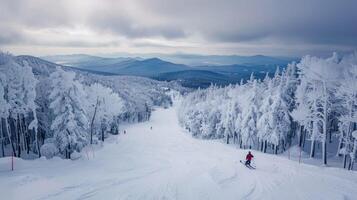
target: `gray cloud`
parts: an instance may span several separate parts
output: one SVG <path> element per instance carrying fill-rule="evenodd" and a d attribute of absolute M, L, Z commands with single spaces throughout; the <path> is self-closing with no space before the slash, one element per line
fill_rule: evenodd
<path fill-rule="evenodd" d="M 120 38 L 126 38 L 127 46 L 140 48 L 140 41 L 135 40 L 160 39 L 168 41 L 182 41 L 186 43 L 195 43 L 195 50 L 204 52 L 209 47 L 220 46 L 219 51 L 226 45 L 226 50 L 232 53 L 239 53 L 240 45 L 249 46 L 253 48 L 270 47 L 276 51 L 284 49 L 283 53 L 290 48 L 289 52 L 294 52 L 294 45 L 300 45 L 296 53 L 301 53 L 306 47 L 306 52 L 325 52 L 336 49 L 343 50 L 357 49 L 357 13 L 355 9 L 357 5 L 357 1 L 351 0 L 338 1 L 330 0 L 266 0 L 262 1 L 256 0 L 245 1 L 241 0 L 120 0 L 98 0 L 84 1 L 62 0 L 57 1 L 35 0 L 2 0 L 0 4 L 0 45 L 22 44 L 77 47 L 114 46 L 118 46 Z M 167 45 L 162 43 L 146 43 L 154 48 L 172 48 L 172 43 Z M 69 30 L 83 29 L 88 32 L 76 37 Z M 203 44 L 201 50 L 196 44 Z M 232 48 L 235 44 L 237 48 Z"/>
<path fill-rule="evenodd" d="M 149 25 L 145 24 L 145 21 L 135 21 L 127 16 L 121 15 L 112 15 L 109 14 L 105 15 L 98 15 L 92 16 L 89 20 L 91 26 L 95 29 L 100 32 L 104 31 L 108 31 L 112 33 L 130 38 L 141 38 L 146 37 L 159 36 L 170 39 L 181 38 L 185 36 L 184 31 L 174 26 L 161 24 L 159 25 Z"/>
<path fill-rule="evenodd" d="M 146 3 L 145 5 L 152 8 L 154 12 L 161 13 L 166 17 L 170 17 L 174 21 L 202 34 L 206 39 L 230 42 L 237 42 L 259 40 L 269 38 L 286 42 L 294 42 L 292 41 L 321 44 L 357 44 L 357 14 L 356 10 L 357 6 L 357 1 L 350 0 L 344 1 L 322 0 L 302 0 L 298 1 L 284 0 L 267 0 L 263 1 L 253 0 L 248 1 L 228 0 L 224 1 L 208 0 L 186 1 L 188 0 L 169 2 L 162 0 L 156 0 Z"/>
<path fill-rule="evenodd" d="M 14 29 L 11 27 L 3 25 L 0 22 L 0 45 L 17 44 L 21 43 L 26 41 L 25 36 L 18 30 Z"/>

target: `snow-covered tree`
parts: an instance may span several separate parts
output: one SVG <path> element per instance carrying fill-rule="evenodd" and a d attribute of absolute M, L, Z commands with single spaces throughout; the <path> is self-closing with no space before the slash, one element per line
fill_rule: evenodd
<path fill-rule="evenodd" d="M 49 76 L 52 81 L 52 90 L 49 97 L 51 100 L 50 107 L 53 111 L 55 117 L 51 125 L 51 128 L 54 133 L 55 143 L 61 153 L 65 153 L 65 158 L 70 158 L 70 154 L 75 150 L 80 151 L 88 142 L 88 120 L 85 112 L 83 99 L 86 99 L 84 94 L 83 85 L 75 79 L 75 73 L 71 72 L 67 72 L 60 68 L 56 68 L 58 69 Z"/>
<path fill-rule="evenodd" d="M 92 137 L 95 131 L 100 132 L 101 140 L 104 141 L 104 136 L 105 130 L 108 126 L 108 125 L 114 123 L 115 117 L 120 115 L 124 108 L 124 101 L 120 98 L 118 94 L 113 92 L 113 90 L 98 83 L 95 83 L 85 88 L 87 101 L 86 108 L 88 116 L 88 119 L 90 119 L 90 143 L 92 144 L 93 140 Z"/>
<path fill-rule="evenodd" d="M 322 143 L 322 149 L 323 163 L 327 165 L 327 145 L 326 143 L 329 129 L 330 118 L 332 111 L 333 93 L 334 93 L 340 77 L 339 60 L 337 54 L 334 54 L 333 56 L 327 59 L 323 59 L 315 57 L 305 56 L 297 66 L 300 71 L 300 78 L 302 83 L 298 86 L 300 91 L 304 91 L 303 95 L 296 100 L 300 103 L 307 104 L 310 111 L 311 116 L 309 116 L 311 124 L 309 132 L 312 143 L 311 152 L 311 156 L 314 157 L 315 141 L 318 141 Z"/>
<path fill-rule="evenodd" d="M 339 122 L 339 136 L 340 143 L 338 147 L 338 153 L 344 153 L 343 165 L 346 169 L 347 156 L 350 155 L 350 163 L 348 168 L 352 168 L 356 155 L 356 147 L 355 145 L 356 141 L 356 137 L 353 136 L 353 132 L 357 129 L 357 86 L 356 88 L 357 80 L 357 53 L 344 57 L 341 61 L 340 65 L 345 65 L 340 69 L 343 70 L 343 77 L 340 81 L 340 85 L 336 91 L 336 95 L 341 105 L 338 118 Z"/>
<path fill-rule="evenodd" d="M 4 94 L 4 98 L 7 103 L 5 104 L 3 118 L 5 118 L 5 125 L 8 133 L 8 137 L 12 145 L 15 156 L 21 156 L 21 151 L 26 149 L 28 154 L 30 149 L 30 131 L 28 131 L 29 125 L 30 124 L 30 128 L 36 127 L 36 105 L 35 101 L 36 97 L 36 90 L 37 80 L 32 72 L 32 68 L 26 65 L 22 66 L 15 62 L 14 58 L 10 54 L 0 54 L 2 76 L 2 85 Z M 8 128 L 10 122 L 12 122 L 14 129 Z M 17 153 L 15 155 L 15 148 L 14 142 L 16 143 Z M 33 121 L 29 123 L 30 115 Z"/>
<path fill-rule="evenodd" d="M 257 122 L 260 116 L 259 107 L 259 106 L 261 99 L 259 88 L 257 80 L 253 80 L 253 78 L 251 78 L 250 82 L 248 82 L 249 91 L 246 95 L 246 98 L 242 104 L 244 108 L 242 112 L 241 130 L 241 134 L 242 142 L 243 146 L 251 148 L 256 144 L 256 138 L 258 131 L 257 126 Z"/>
<path fill-rule="evenodd" d="M 260 150 L 264 152 L 266 152 L 267 145 L 267 141 L 269 140 L 271 134 L 273 133 L 274 129 L 273 112 L 272 105 L 274 100 L 273 97 L 273 82 L 271 79 L 267 78 L 266 77 L 265 81 L 267 85 L 267 90 L 264 95 L 265 95 L 264 100 L 263 98 L 262 104 L 260 108 L 260 112 L 262 113 L 261 117 L 258 119 L 257 126 L 258 131 L 257 134 L 257 138 L 259 139 L 260 143 Z"/>

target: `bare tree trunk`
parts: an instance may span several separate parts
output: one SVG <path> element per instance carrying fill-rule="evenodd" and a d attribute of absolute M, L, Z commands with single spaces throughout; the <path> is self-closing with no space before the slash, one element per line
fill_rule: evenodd
<path fill-rule="evenodd" d="M 336 156 L 341 156 L 340 152 L 340 148 L 341 150 L 343 146 L 342 140 L 342 137 L 340 137 L 339 140 L 339 144 L 338 144 Z"/>
<path fill-rule="evenodd" d="M 233 144 L 237 143 L 236 142 L 236 133 L 233 133 Z"/>
<path fill-rule="evenodd" d="M 283 139 L 282 142 L 282 146 L 281 144 L 282 148 L 283 153 L 286 149 L 285 145 L 286 145 L 285 141 Z"/>
<path fill-rule="evenodd" d="M 347 154 L 344 154 L 343 157 L 343 168 L 346 168 L 347 160 Z"/>
<path fill-rule="evenodd" d="M 322 141 L 322 154 L 323 164 L 326 165 L 327 165 L 327 145 L 326 143 L 327 139 L 329 119 L 328 114 L 328 96 L 327 87 L 325 81 L 323 81 L 324 91 L 325 96 L 324 100 L 323 109 L 324 114 L 323 117 L 323 137 L 324 137 Z"/>
<path fill-rule="evenodd" d="M 18 124 L 19 128 L 18 128 L 20 139 L 20 146 L 22 151 L 25 151 L 26 149 L 25 143 L 26 145 L 24 131 L 22 120 L 22 115 L 19 114 L 18 117 Z"/>
<path fill-rule="evenodd" d="M 12 134 L 10 133 L 10 129 L 8 121 L 10 119 L 8 118 L 6 119 L 5 120 L 5 126 L 6 130 L 10 143 L 12 147 L 13 154 L 16 158 L 16 151 L 14 143 L 11 137 Z"/>
<path fill-rule="evenodd" d="M 303 134 L 303 138 L 302 149 L 304 149 L 306 140 L 306 134 L 307 136 L 306 131 L 308 130 L 304 130 Z"/>
<path fill-rule="evenodd" d="M 101 129 L 101 133 L 102 137 L 101 138 L 104 143 L 104 129 Z"/>
<path fill-rule="evenodd" d="M 357 150 L 357 141 L 355 140 L 357 140 L 355 137 L 353 147 L 352 154 L 350 154 L 350 161 L 349 170 L 353 170 L 353 168 L 356 156 Z"/>
<path fill-rule="evenodd" d="M 91 121 L 90 130 L 91 128 L 90 133 L 90 144 L 94 143 L 93 142 L 93 138 L 92 140 L 93 136 L 93 128 L 96 115 L 97 111 L 97 108 L 99 104 L 99 100 L 97 96 L 97 100 L 93 116 Z"/>
<path fill-rule="evenodd" d="M 23 117 L 23 121 L 24 135 L 25 140 L 26 144 L 25 145 L 27 150 L 27 154 L 31 153 L 30 152 L 30 146 L 31 148 L 30 141 L 30 134 L 28 128 L 28 124 L 26 118 L 27 117 Z"/>
<path fill-rule="evenodd" d="M 20 140 L 21 141 L 20 137 L 20 133 L 18 125 L 19 125 L 18 121 L 19 117 L 17 115 L 17 120 L 14 120 L 15 129 L 15 133 L 17 136 L 17 149 L 18 151 L 17 156 L 20 157 L 21 155 L 21 147 L 20 142 L 21 144 Z"/>
<path fill-rule="evenodd" d="M 303 134 L 304 134 L 303 126 L 300 126 L 299 124 L 299 130 L 297 131 L 301 132 L 297 135 L 299 135 L 299 147 L 302 147 L 303 145 L 303 136 L 304 138 Z"/>
<path fill-rule="evenodd" d="M 322 152 L 323 164 L 326 165 L 327 165 L 327 147 L 326 140 L 323 140 L 322 143 Z"/>
<path fill-rule="evenodd" d="M 38 134 L 38 130 L 37 133 L 34 127 L 33 129 L 33 133 L 34 131 L 36 143 L 37 151 L 39 158 L 41 157 L 40 144 L 39 145 Z"/>
<path fill-rule="evenodd" d="M 72 145 L 68 144 L 68 150 L 69 148 L 68 155 L 68 159 L 71 159 L 71 155 L 72 149 L 71 151 L 71 146 Z"/>
<path fill-rule="evenodd" d="M 0 125 L 1 139 L 0 137 L 1 143 L 2 157 L 5 157 L 5 146 L 4 148 L 5 144 L 5 136 L 3 132 L 2 119 L 1 117 L 0 119 Z"/>
<path fill-rule="evenodd" d="M 312 139 L 311 142 L 310 157 L 311 158 L 315 157 L 315 143 L 316 143 L 314 139 Z"/>

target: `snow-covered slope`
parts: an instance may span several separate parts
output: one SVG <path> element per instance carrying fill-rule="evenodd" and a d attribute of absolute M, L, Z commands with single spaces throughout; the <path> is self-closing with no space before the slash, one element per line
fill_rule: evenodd
<path fill-rule="evenodd" d="M 250 170 L 238 162 L 247 152 L 215 141 L 207 141 L 194 139 L 178 126 L 175 108 L 161 109 L 155 111 L 150 121 L 125 127 L 127 134 L 112 137 L 104 147 L 93 152 L 89 149 L 83 151 L 81 159 L 74 161 L 58 159 L 47 160 L 43 159 L 28 161 L 15 159 L 15 171 L 10 171 L 10 158 L 0 158 L 0 187 L 1 199 L 145 199 L 256 199 L 309 199 L 313 200 L 318 199 L 328 200 L 333 199 L 355 199 L 357 195 L 357 172 L 340 169 L 314 166 L 302 164 L 277 156 L 253 152 L 255 159 L 256 170 Z"/>

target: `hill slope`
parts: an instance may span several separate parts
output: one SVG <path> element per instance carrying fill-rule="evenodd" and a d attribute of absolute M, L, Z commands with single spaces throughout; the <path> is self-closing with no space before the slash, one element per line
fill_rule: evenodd
<path fill-rule="evenodd" d="M 75 161 L 56 159 L 48 160 L 42 159 L 31 161 L 15 160 L 15 172 L 8 171 L 10 166 L 10 158 L 0 158 L 0 191 L 3 199 L 150 199 L 192 199 L 196 200 L 217 199 L 262 199 L 269 200 L 290 199 L 294 200 L 319 199 L 329 200 L 344 199 L 354 199 L 357 195 L 357 173 L 334 168 L 324 168 L 302 164 L 277 156 L 253 152 L 257 169 L 252 171 L 239 163 L 239 159 L 244 158 L 246 151 L 234 148 L 216 141 L 197 140 L 192 138 L 179 127 L 174 107 L 169 109 L 158 109 L 153 115 L 151 121 L 125 127 L 127 134 L 112 138 L 104 147 L 94 152 L 90 148 L 82 152 L 82 158 Z"/>
<path fill-rule="evenodd" d="M 158 76 L 154 77 L 155 79 L 163 81 L 167 81 L 178 80 L 183 86 L 193 88 L 202 87 L 200 88 L 205 88 L 209 86 L 213 83 L 213 84 L 222 85 L 226 85 L 233 82 L 235 80 L 231 80 L 228 76 L 218 73 L 210 71 L 204 70 L 184 70 L 186 71 L 172 72 L 159 74 Z"/>

